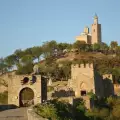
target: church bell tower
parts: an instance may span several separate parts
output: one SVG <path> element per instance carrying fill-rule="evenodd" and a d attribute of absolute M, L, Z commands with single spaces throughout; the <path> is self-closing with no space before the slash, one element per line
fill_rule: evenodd
<path fill-rule="evenodd" d="M 101 24 L 98 23 L 98 17 L 95 13 L 94 20 L 94 24 L 93 22 L 91 31 L 92 39 L 92 44 L 97 43 L 101 43 Z"/>

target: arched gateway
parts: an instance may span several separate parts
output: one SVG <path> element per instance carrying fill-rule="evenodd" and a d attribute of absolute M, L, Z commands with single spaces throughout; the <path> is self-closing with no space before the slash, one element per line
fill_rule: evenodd
<path fill-rule="evenodd" d="M 12 76 L 11 76 L 9 81 L 8 82 L 8 104 L 14 104 L 14 105 L 22 107 L 23 106 L 27 106 L 33 104 L 41 103 L 42 101 L 47 99 L 47 80 L 42 77 L 40 76 L 42 75 L 34 75 L 34 76 L 32 75 L 28 76 L 18 75 L 14 75 Z"/>
<path fill-rule="evenodd" d="M 25 87 L 27 88 L 24 88 L 20 91 L 19 96 L 19 106 L 23 107 L 26 106 L 33 105 L 34 103 L 34 92 L 31 88 Z"/>

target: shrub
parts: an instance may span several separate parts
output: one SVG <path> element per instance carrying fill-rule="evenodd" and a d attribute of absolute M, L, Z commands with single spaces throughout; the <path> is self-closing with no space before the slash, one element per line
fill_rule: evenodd
<path fill-rule="evenodd" d="M 35 106 L 34 105 L 34 109 L 36 113 L 42 117 L 47 118 L 51 120 L 57 120 L 57 111 L 53 104 L 39 104 Z"/>
<path fill-rule="evenodd" d="M 68 120 L 72 119 L 73 116 L 72 111 L 72 106 L 68 103 L 64 101 L 63 101 L 54 100 L 50 102 L 55 105 L 55 107 L 57 110 L 57 116 L 59 116 L 59 120 Z"/>
<path fill-rule="evenodd" d="M 47 88 L 47 92 L 50 92 L 54 90 L 55 89 L 51 86 L 48 86 Z"/>
<path fill-rule="evenodd" d="M 54 99 L 54 100 L 47 101 L 47 103 L 39 104 L 35 106 L 34 107 L 35 112 L 42 117 L 46 118 L 50 120 L 81 120 L 79 119 L 84 120 L 91 120 L 86 116 L 85 115 L 86 109 L 84 105 L 84 101 L 80 100 L 74 105 L 76 106 L 73 106 L 68 103 L 64 101 L 58 101 L 58 99 Z"/>

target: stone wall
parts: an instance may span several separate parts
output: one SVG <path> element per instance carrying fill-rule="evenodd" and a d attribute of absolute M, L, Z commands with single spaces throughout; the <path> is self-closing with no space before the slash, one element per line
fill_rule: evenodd
<path fill-rule="evenodd" d="M 11 72 L 5 73 L 0 75 L 0 93 L 5 92 L 3 91 L 8 91 L 8 81 L 10 81 L 13 77 L 14 76 L 19 76 L 15 74 L 15 71 L 13 71 Z"/>
<path fill-rule="evenodd" d="M 104 97 L 109 97 L 110 95 L 114 95 L 115 93 L 114 94 L 115 90 L 114 87 L 113 78 L 112 74 L 106 74 L 102 76 L 103 78 L 104 94 Z"/>
<path fill-rule="evenodd" d="M 104 97 L 104 86 L 102 76 L 95 70 L 94 69 L 94 74 L 95 88 L 95 94 L 99 97 Z"/>
<path fill-rule="evenodd" d="M 27 111 L 28 120 L 49 120 L 45 118 L 43 118 L 41 117 L 34 112 L 32 108 L 29 108 Z"/>

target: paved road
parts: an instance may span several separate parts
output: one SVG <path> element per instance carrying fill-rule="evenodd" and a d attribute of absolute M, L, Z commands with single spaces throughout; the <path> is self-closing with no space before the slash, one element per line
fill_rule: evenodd
<path fill-rule="evenodd" d="M 7 110 L 0 112 L 0 120 L 28 120 L 27 117 L 27 108 L 19 108 L 15 109 Z"/>

